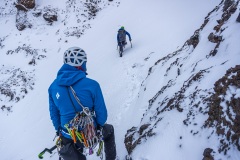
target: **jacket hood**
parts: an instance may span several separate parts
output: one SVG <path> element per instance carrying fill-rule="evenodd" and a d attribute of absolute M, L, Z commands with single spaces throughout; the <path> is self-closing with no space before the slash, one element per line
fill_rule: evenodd
<path fill-rule="evenodd" d="M 86 72 L 85 72 L 67 64 L 63 64 L 63 65 L 58 72 L 56 80 L 58 85 L 65 86 L 70 86 L 77 82 L 78 81 L 86 77 Z"/>

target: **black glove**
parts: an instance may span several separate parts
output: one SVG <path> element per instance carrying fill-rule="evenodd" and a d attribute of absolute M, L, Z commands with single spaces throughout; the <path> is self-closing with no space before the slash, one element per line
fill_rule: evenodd
<path fill-rule="evenodd" d="M 57 131 L 56 132 L 56 136 L 59 136 L 61 131 L 61 126 L 59 126 Z"/>
<path fill-rule="evenodd" d="M 53 140 L 54 141 L 56 140 L 54 139 L 60 135 L 58 130 L 57 132 L 56 130 L 56 134 Z"/>
<path fill-rule="evenodd" d="M 97 135 L 99 136 L 103 135 L 102 134 L 103 127 L 99 125 L 97 125 Z"/>
<path fill-rule="evenodd" d="M 102 130 L 103 128 L 101 125 L 97 125 L 97 130 Z"/>

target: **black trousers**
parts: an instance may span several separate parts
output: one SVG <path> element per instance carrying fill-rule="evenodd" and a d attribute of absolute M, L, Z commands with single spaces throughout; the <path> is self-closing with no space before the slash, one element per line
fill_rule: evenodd
<path fill-rule="evenodd" d="M 115 160 L 116 158 L 116 150 L 115 137 L 114 130 L 113 126 L 109 124 L 105 124 L 103 127 L 103 131 L 104 143 L 104 148 L 106 160 Z"/>
<path fill-rule="evenodd" d="M 109 124 L 105 124 L 103 127 L 103 131 L 104 143 L 104 149 L 106 160 L 115 160 L 116 158 L 116 148 L 115 139 L 114 128 L 113 126 Z M 81 154 L 83 153 L 83 148 L 84 146 L 78 141 L 76 145 L 76 149 L 77 147 L 79 152 L 79 156 L 78 160 L 86 160 L 86 159 L 85 155 Z M 65 145 L 69 143 L 73 143 L 73 141 L 74 140 L 63 137 L 62 136 L 62 141 L 63 145 Z"/>
<path fill-rule="evenodd" d="M 127 44 L 126 39 L 125 41 L 119 42 L 118 43 L 119 46 L 123 46 L 123 47 Z"/>

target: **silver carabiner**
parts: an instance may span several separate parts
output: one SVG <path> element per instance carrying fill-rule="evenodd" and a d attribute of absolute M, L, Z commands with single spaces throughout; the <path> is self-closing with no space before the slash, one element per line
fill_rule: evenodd
<path fill-rule="evenodd" d="M 84 106 L 83 111 L 87 116 L 90 116 L 91 115 L 91 111 L 90 113 L 89 108 L 85 107 Z"/>

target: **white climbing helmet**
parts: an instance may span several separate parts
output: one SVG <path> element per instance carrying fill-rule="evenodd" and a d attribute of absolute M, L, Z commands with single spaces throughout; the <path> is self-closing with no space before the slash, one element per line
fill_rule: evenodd
<path fill-rule="evenodd" d="M 86 63 L 87 59 L 86 54 L 84 50 L 78 47 L 72 47 L 68 49 L 64 52 L 64 56 L 63 59 L 64 63 L 68 64 L 72 66 L 81 66 L 85 61 Z"/>

